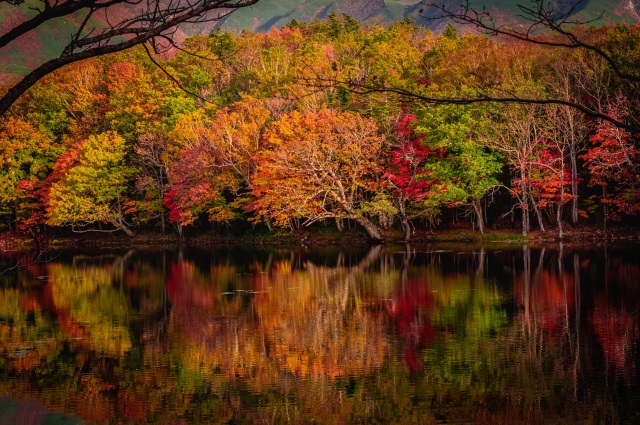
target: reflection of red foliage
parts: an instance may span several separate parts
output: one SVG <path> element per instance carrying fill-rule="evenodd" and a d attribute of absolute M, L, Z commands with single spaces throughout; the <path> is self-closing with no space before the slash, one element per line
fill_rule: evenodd
<path fill-rule="evenodd" d="M 626 310 L 611 307 L 603 297 L 596 297 L 594 309 L 591 313 L 589 318 L 599 343 L 600 343 L 604 352 L 606 361 L 613 364 L 620 370 L 630 370 L 630 364 L 634 359 L 632 351 L 634 343 L 640 336 L 640 328 L 637 313 L 630 313 Z"/>
<path fill-rule="evenodd" d="M 20 301 L 21 307 L 24 312 L 30 312 L 32 311 L 37 312 L 41 310 L 41 302 L 38 296 L 33 293 L 20 293 Z"/>
<path fill-rule="evenodd" d="M 173 323 L 181 329 L 189 339 L 200 341 L 207 339 L 212 331 L 212 325 L 216 320 L 216 302 L 218 295 L 216 288 L 202 281 L 198 281 L 194 265 L 188 262 L 179 262 L 171 264 L 171 271 L 166 282 L 167 294 L 172 306 Z"/>
<path fill-rule="evenodd" d="M 117 398 L 117 408 L 119 417 L 126 419 L 143 420 L 147 415 L 145 403 L 134 396 L 127 391 L 119 391 Z"/>
<path fill-rule="evenodd" d="M 53 312 L 56 316 L 57 323 L 61 330 L 72 339 L 74 340 L 74 344 L 80 345 L 88 347 L 89 346 L 86 332 L 84 327 L 77 323 L 73 319 L 69 310 L 60 308 L 55 302 L 53 294 L 53 288 L 55 284 L 54 280 L 49 279 L 43 289 L 42 296 L 31 302 L 37 302 L 40 307 L 46 310 Z M 51 273 L 46 274 L 51 275 Z"/>
<path fill-rule="evenodd" d="M 126 286 L 132 288 L 140 285 L 142 279 L 141 278 L 139 269 L 135 268 L 137 269 L 131 270 L 127 270 L 125 273 L 124 279 Z"/>
<path fill-rule="evenodd" d="M 390 316 L 395 318 L 398 333 L 405 341 L 403 353 L 404 360 L 412 372 L 420 370 L 423 366 L 418 359 L 419 352 L 425 348 L 432 342 L 435 337 L 435 331 L 426 313 L 430 310 L 433 304 L 433 299 L 431 291 L 426 281 L 421 279 L 409 279 L 403 287 L 402 293 L 395 299 L 388 309 Z"/>
<path fill-rule="evenodd" d="M 566 324 L 566 315 L 574 310 L 575 303 L 574 276 L 566 272 L 561 275 L 557 273 L 546 270 L 541 270 L 538 275 L 538 279 L 532 279 L 530 291 L 530 299 L 525 301 L 525 291 L 523 279 L 520 279 L 515 285 L 514 290 L 518 303 L 521 308 L 527 303 L 530 309 L 536 312 L 535 317 L 538 322 L 551 336 L 555 336 L 561 333 L 563 328 Z"/>
<path fill-rule="evenodd" d="M 170 274 L 166 281 L 167 294 L 170 300 L 175 301 L 176 297 L 178 296 L 180 283 L 183 278 L 183 273 L 182 262 L 181 262 L 171 264 L 171 269 Z"/>
<path fill-rule="evenodd" d="M 72 410 L 77 415 L 91 423 L 109 423 L 115 416 L 115 407 L 111 398 L 106 394 L 100 391 L 95 392 L 90 389 L 85 388 L 83 392 L 72 394 L 70 402 L 71 406 L 68 410 Z"/>
<path fill-rule="evenodd" d="M 76 323 L 71 316 L 69 311 L 65 310 L 57 310 L 57 319 L 60 329 L 64 331 L 70 338 L 76 340 L 78 344 L 84 345 L 88 345 L 87 340 L 87 335 L 84 328 Z"/>
<path fill-rule="evenodd" d="M 213 288 L 206 285 L 207 282 L 197 282 L 194 276 L 194 267 L 191 263 L 181 262 L 171 264 L 171 272 L 166 282 L 168 296 L 172 303 L 174 308 L 179 306 L 186 307 L 212 307 L 215 303 L 217 296 L 216 288 Z"/>
<path fill-rule="evenodd" d="M 608 273 L 612 281 L 619 282 L 623 285 L 625 285 L 633 291 L 629 293 L 628 301 L 633 303 L 629 305 L 635 305 L 636 300 L 640 297 L 640 286 L 637 285 L 638 280 L 638 276 L 640 276 L 640 265 L 626 263 L 619 258 L 612 259 Z"/>

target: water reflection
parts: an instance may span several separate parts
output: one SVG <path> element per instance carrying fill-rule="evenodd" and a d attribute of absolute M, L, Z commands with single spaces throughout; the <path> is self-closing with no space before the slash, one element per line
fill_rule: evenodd
<path fill-rule="evenodd" d="M 43 417 L 28 423 L 43 423 L 52 414 L 87 423 L 200 423 L 237 422 L 300 423 L 395 422 L 446 423 L 633 422 L 640 419 L 638 364 L 640 259 L 630 249 L 590 251 L 561 246 L 539 248 L 449 246 L 374 248 L 367 250 L 254 250 L 239 248 L 199 251 L 62 253 L 47 263 L 26 263 L 21 271 L 0 276 L 0 422 L 17 423 L 17 407 L 36 403 Z M 17 257 L 5 256 L 2 262 L 16 265 Z"/>

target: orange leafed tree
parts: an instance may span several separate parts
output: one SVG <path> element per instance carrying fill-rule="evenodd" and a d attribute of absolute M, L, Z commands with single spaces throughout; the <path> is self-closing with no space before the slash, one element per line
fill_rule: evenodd
<path fill-rule="evenodd" d="M 261 101 L 250 97 L 246 97 L 229 107 L 219 110 L 213 119 L 201 118 L 199 122 L 195 120 L 189 125 L 185 122 L 178 138 L 195 140 L 183 149 L 177 162 L 169 171 L 172 188 L 165 198 L 165 205 L 169 207 L 171 220 L 186 225 L 195 221 L 201 212 L 206 212 L 210 221 L 219 222 L 236 218 L 236 207 L 245 202 L 244 196 L 250 183 L 250 179 L 256 168 L 255 157 L 260 147 L 261 134 L 269 119 L 269 112 Z M 228 202 L 228 198 L 235 198 L 235 202 Z"/>
<path fill-rule="evenodd" d="M 292 112 L 273 124 L 266 136 L 265 149 L 259 152 L 257 173 L 252 182 L 253 193 L 256 199 L 252 207 L 258 214 L 266 216 L 279 226 L 289 226 L 292 219 L 305 219 L 305 225 L 326 218 L 344 218 L 353 219 L 365 228 L 372 239 L 383 240 L 380 230 L 358 211 L 360 203 L 365 200 L 365 195 L 376 191 L 381 168 L 379 163 L 384 141 L 373 121 L 354 114 L 324 109 L 318 112 Z"/>

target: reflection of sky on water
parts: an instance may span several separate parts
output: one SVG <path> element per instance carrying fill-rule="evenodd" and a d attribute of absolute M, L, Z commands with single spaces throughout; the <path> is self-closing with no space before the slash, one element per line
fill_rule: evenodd
<path fill-rule="evenodd" d="M 307 250 L 230 248 L 208 251 L 200 250 L 79 254 L 64 251 L 51 262 L 29 265 L 25 270 L 0 277 L 0 394 L 5 406 L 37 404 L 44 416 L 62 414 L 94 423 L 132 422 L 139 423 L 183 423 L 239 421 L 340 422 L 401 421 L 506 423 L 569 420 L 632 421 L 640 415 L 638 365 L 639 318 L 639 260 L 627 249 L 590 251 L 559 247 L 535 248 L 451 246 L 396 248 Z"/>

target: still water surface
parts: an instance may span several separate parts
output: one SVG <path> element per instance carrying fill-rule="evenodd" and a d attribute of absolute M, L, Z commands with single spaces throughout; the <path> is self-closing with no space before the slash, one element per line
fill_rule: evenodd
<path fill-rule="evenodd" d="M 640 423 L 639 339 L 640 335 L 640 251 L 635 247 L 585 249 L 551 246 L 544 248 L 443 245 L 423 247 L 377 247 L 369 249 L 270 249 L 226 248 L 206 250 L 107 250 L 49 253 L 49 260 L 0 277 L 0 424 L 42 424 L 349 423 L 468 423 L 491 424 L 544 423 Z M 1 259 L 3 268 L 22 260 L 16 255 Z"/>

